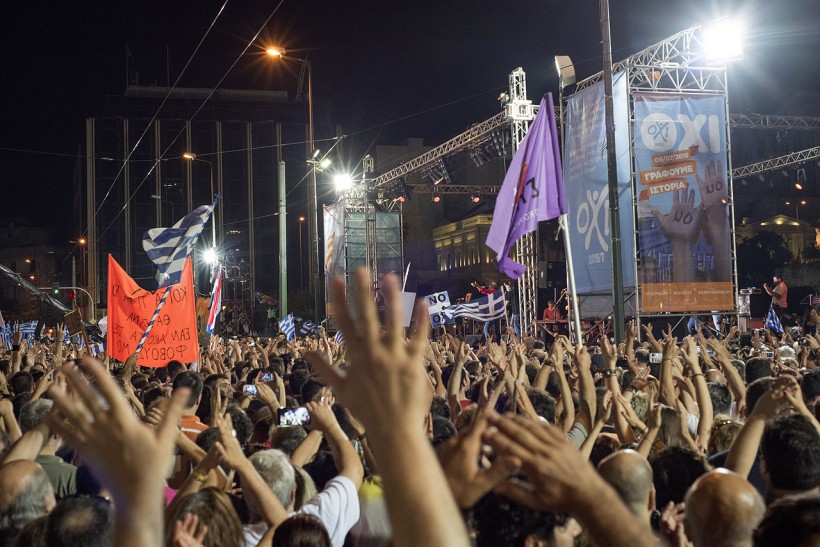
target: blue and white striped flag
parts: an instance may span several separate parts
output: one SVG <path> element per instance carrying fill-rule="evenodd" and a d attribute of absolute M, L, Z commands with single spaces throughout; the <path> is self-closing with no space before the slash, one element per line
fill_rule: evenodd
<path fill-rule="evenodd" d="M 281 331 L 285 334 L 289 342 L 293 342 L 295 335 L 295 326 L 293 318 L 293 314 L 292 313 L 287 316 L 279 321 L 279 327 Z"/>
<path fill-rule="evenodd" d="M 315 333 L 317 329 L 316 325 L 313 321 L 309 320 L 305 320 L 302 324 L 299 333 L 301 337 L 306 335 Z"/>
<path fill-rule="evenodd" d="M 778 334 L 782 335 L 784 331 L 779 319 L 774 310 L 771 305 L 765 320 L 765 327 L 772 330 Z"/>
<path fill-rule="evenodd" d="M 200 206 L 180 220 L 172 228 L 153 228 L 144 233 L 142 245 L 151 260 L 158 269 L 157 278 L 160 288 L 179 283 L 184 265 L 205 225 L 209 219 L 212 213 L 219 196 L 217 196 L 213 204 Z"/>
<path fill-rule="evenodd" d="M 294 316 L 294 321 L 295 323 L 299 323 L 303 322 L 303 318 L 302 318 L 298 316 Z"/>
<path fill-rule="evenodd" d="M 105 351 L 106 347 L 106 342 L 94 344 L 90 344 L 89 351 L 93 357 L 98 357 L 101 352 Z"/>
<path fill-rule="evenodd" d="M 489 295 L 480 298 L 443 308 L 441 312 L 446 318 L 450 319 L 460 317 L 481 321 L 488 321 L 498 319 L 504 317 L 505 303 L 505 297 L 501 289 Z"/>
<path fill-rule="evenodd" d="M 2 344 L 8 349 L 11 349 L 12 344 L 12 340 L 13 328 L 11 324 L 5 322 L 5 326 L 0 327 L 0 340 L 2 340 Z"/>
<path fill-rule="evenodd" d="M 461 317 L 480 321 L 487 321 L 499 319 L 505 316 L 505 297 L 502 290 L 500 289 L 493 293 L 481 298 L 443 308 L 441 312 L 447 319 Z"/>
<path fill-rule="evenodd" d="M 27 321 L 29 322 L 19 323 L 19 329 L 23 339 L 27 339 L 30 341 L 34 341 L 36 332 L 37 321 Z"/>
<path fill-rule="evenodd" d="M 343 334 L 341 330 L 338 330 L 335 335 L 334 338 L 336 342 L 340 345 L 344 345 L 344 338 Z"/>

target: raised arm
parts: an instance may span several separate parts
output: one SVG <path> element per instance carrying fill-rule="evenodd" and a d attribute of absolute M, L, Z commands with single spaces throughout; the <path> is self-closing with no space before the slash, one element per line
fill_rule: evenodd
<path fill-rule="evenodd" d="M 776 415 L 780 406 L 784 403 L 783 389 L 787 384 L 787 378 L 779 378 L 772 385 L 757 401 L 746 421 L 731 447 L 724 466 L 746 478 L 751 470 L 757 454 L 767 419 Z"/>
<path fill-rule="evenodd" d="M 708 391 L 707 383 L 699 362 L 696 346 L 694 341 L 690 336 L 684 339 L 682 353 L 691 373 L 691 378 L 694 385 L 695 394 L 699 413 L 699 419 L 697 433 L 697 441 L 704 450 L 708 445 L 714 420 L 714 414 L 712 401 Z"/>
<path fill-rule="evenodd" d="M 369 273 L 362 268 L 356 272 L 358 321 L 354 320 L 344 294 L 344 283 L 337 278 L 333 283 L 332 299 L 348 344 L 349 367 L 345 376 L 331 366 L 320 353 L 309 353 L 307 357 L 316 370 L 332 385 L 337 396 L 364 424 L 384 482 L 384 492 L 393 531 L 394 546 L 467 547 L 468 541 L 466 529 L 436 456 L 422 428 L 422 421 L 429 409 L 429 387 L 422 361 L 423 350 L 429 333 L 429 320 L 426 311 L 416 308 L 415 322 L 418 327 L 409 344 L 405 344 L 401 302 L 396 276 L 388 275 L 385 279 L 385 294 L 387 305 L 385 332 L 381 333 L 370 289 Z"/>
<path fill-rule="evenodd" d="M 311 416 L 311 425 L 322 432 L 331 450 L 334 461 L 339 471 L 339 475 L 349 478 L 355 485 L 357 490 L 362 484 L 364 471 L 362 464 L 357 452 L 341 427 L 327 402 L 307 402 L 306 406 Z"/>
<path fill-rule="evenodd" d="M 630 513 L 617 494 L 598 474 L 595 470 L 564 437 L 563 433 L 556 428 L 518 416 L 505 416 L 491 415 L 490 420 L 494 428 L 485 433 L 484 438 L 500 456 L 518 459 L 528 482 L 508 481 L 500 484 L 495 491 L 519 503 L 541 511 L 564 511 L 572 513 L 588 531 L 594 544 L 627 547 L 657 545 L 647 523 L 643 523 Z"/>
<path fill-rule="evenodd" d="M 676 345 L 677 339 L 673 337 L 669 337 L 665 341 L 662 347 L 661 377 L 660 380 L 660 401 L 665 404 L 674 408 L 676 404 L 677 397 L 673 382 L 672 371 L 673 363 L 673 359 L 676 355 L 677 351 Z"/>
<path fill-rule="evenodd" d="M 33 461 L 48 442 L 51 435 L 50 429 L 45 420 L 41 422 L 21 436 L 12 446 L 1 463 L 5 464 L 16 461 L 23 460 Z"/>
<path fill-rule="evenodd" d="M 634 441 L 634 435 L 620 407 L 620 398 L 621 392 L 616 369 L 617 356 L 615 352 L 616 350 L 608 338 L 602 337 L 600 346 L 606 367 L 604 374 L 607 387 L 610 393 L 615 429 L 622 444 L 628 444 Z"/>
<path fill-rule="evenodd" d="M 712 348 L 716 360 L 721 366 L 724 376 L 727 380 L 728 386 L 733 396 L 736 403 L 736 413 L 739 414 L 745 403 L 746 387 L 739 373 L 731 361 L 731 353 L 722 345 L 713 339 L 706 342 L 708 347 Z"/>
<path fill-rule="evenodd" d="M 56 384 L 48 391 L 60 414 L 51 413 L 47 418 L 49 426 L 66 440 L 94 470 L 101 483 L 112 493 L 115 508 L 114 545 L 136 547 L 161 545 L 164 541 L 164 529 L 161 500 L 165 481 L 165 472 L 172 460 L 173 440 L 183 407 L 190 393 L 187 389 L 178 389 L 174 394 L 163 421 L 156 431 L 139 422 L 102 363 L 85 357 L 82 363 L 83 371 L 92 378 L 97 392 L 104 401 L 105 407 L 83 377 L 72 364 L 61 368 L 75 397 L 71 398 L 61 385 Z"/>
<path fill-rule="evenodd" d="M 586 347 L 580 345 L 575 348 L 574 355 L 574 359 L 579 376 L 580 398 L 580 402 L 581 408 L 576 417 L 575 421 L 581 423 L 587 431 L 591 431 L 597 410 L 597 398 L 595 390 L 594 381 L 591 371 L 591 358 Z"/>

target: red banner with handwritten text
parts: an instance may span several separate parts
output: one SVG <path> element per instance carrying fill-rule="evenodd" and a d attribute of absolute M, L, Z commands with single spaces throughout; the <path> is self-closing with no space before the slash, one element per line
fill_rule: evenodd
<path fill-rule="evenodd" d="M 108 315 L 107 350 L 111 357 L 123 361 L 133 354 L 165 290 L 171 291 L 150 332 L 137 361 L 140 366 L 155 367 L 165 366 L 171 360 L 189 363 L 198 360 L 198 345 L 191 260 L 186 261 L 180 283 L 152 292 L 142 289 L 109 254 L 107 311 Z"/>

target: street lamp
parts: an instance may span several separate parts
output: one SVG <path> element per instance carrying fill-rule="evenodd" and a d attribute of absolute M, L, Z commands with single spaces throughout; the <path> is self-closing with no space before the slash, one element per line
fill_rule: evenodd
<path fill-rule="evenodd" d="M 300 289 L 303 288 L 303 258 L 302 235 L 302 228 L 306 217 L 302 215 L 298 217 L 299 223 L 299 245 L 300 267 Z"/>
<path fill-rule="evenodd" d="M 796 219 L 799 223 L 799 206 L 808 204 L 806 200 L 801 200 L 798 202 L 794 202 Z M 784 203 L 788 206 L 792 204 L 791 200 Z"/>
<path fill-rule="evenodd" d="M 308 144 L 312 155 L 308 162 L 311 166 L 308 202 L 308 225 L 309 237 L 313 246 L 309 262 L 312 289 L 314 294 L 314 319 L 318 324 L 322 319 L 320 315 L 321 305 L 321 293 L 320 276 L 321 262 L 319 246 L 318 223 L 318 207 L 316 169 L 323 169 L 329 165 L 329 159 L 324 166 L 326 158 L 319 159 L 319 154 L 314 145 L 314 128 L 312 78 L 312 66 L 310 60 L 286 55 L 286 50 L 276 47 L 268 47 L 265 52 L 270 56 L 277 59 L 282 59 L 300 62 L 307 70 L 307 90 L 309 127 Z"/>
<path fill-rule="evenodd" d="M 333 181 L 335 188 L 338 193 L 344 193 L 352 189 L 353 185 L 353 179 L 351 175 L 346 173 L 339 173 L 333 176 Z"/>
<path fill-rule="evenodd" d="M 199 161 L 208 164 L 209 168 L 210 186 L 211 200 L 215 200 L 213 172 L 213 165 L 211 161 L 199 158 L 198 158 L 196 154 L 191 152 L 186 152 L 182 154 L 182 158 L 188 161 Z M 211 215 L 212 229 L 212 249 L 216 250 L 216 218 L 215 211 L 212 211 Z"/>

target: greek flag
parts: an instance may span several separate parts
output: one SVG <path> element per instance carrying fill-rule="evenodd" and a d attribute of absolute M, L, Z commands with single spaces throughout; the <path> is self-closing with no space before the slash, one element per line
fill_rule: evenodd
<path fill-rule="evenodd" d="M 216 327 L 216 322 L 222 306 L 222 271 L 220 267 L 217 273 L 212 292 L 206 331 L 210 334 L 214 334 Z"/>
<path fill-rule="evenodd" d="M 90 352 L 93 357 L 97 357 L 99 356 L 101 352 L 105 351 L 106 347 L 106 345 L 104 341 L 103 343 L 91 344 L 89 348 Z"/>
<path fill-rule="evenodd" d="M 4 326 L 0 327 L 0 340 L 2 340 L 2 345 L 6 347 L 7 349 L 11 349 L 12 341 L 12 331 L 13 327 L 9 323 L 5 323 Z"/>
<path fill-rule="evenodd" d="M 293 314 L 292 313 L 287 316 L 279 321 L 279 327 L 281 331 L 285 334 L 289 342 L 293 342 L 295 335 L 295 326 L 293 318 Z"/>
<path fill-rule="evenodd" d="M 29 322 L 20 323 L 19 328 L 22 338 L 32 341 L 35 339 L 37 321 L 27 321 Z"/>
<path fill-rule="evenodd" d="M 304 336 L 310 334 L 315 333 L 317 329 L 316 325 L 313 321 L 309 320 L 305 320 L 302 324 L 299 332 L 300 336 Z M 296 319 L 298 318 L 293 318 Z"/>
<path fill-rule="evenodd" d="M 338 330 L 335 335 L 334 338 L 336 342 L 340 345 L 344 344 L 344 338 L 343 334 L 341 330 Z"/>
<path fill-rule="evenodd" d="M 143 248 L 158 270 L 157 279 L 160 288 L 179 283 L 184 265 L 205 225 L 209 219 L 212 213 L 219 196 L 217 196 L 213 204 L 200 206 L 180 220 L 172 228 L 154 228 L 149 230 L 144 234 L 142 244 Z"/>
<path fill-rule="evenodd" d="M 779 319 L 776 314 L 772 306 L 771 305 L 765 320 L 765 327 L 772 330 L 778 334 L 782 335 L 784 331 Z"/>
<path fill-rule="evenodd" d="M 462 317 L 479 321 L 488 321 L 502 318 L 505 314 L 505 297 L 502 290 L 500 289 L 493 293 L 481 298 L 472 300 L 443 308 L 440 312 L 448 319 Z"/>

